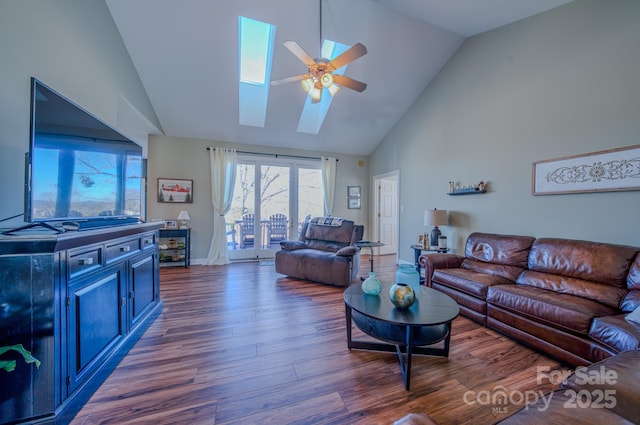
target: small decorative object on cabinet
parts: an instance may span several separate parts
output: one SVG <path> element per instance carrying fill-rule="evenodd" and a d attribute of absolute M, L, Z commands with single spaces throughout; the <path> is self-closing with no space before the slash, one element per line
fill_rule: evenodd
<path fill-rule="evenodd" d="M 382 289 L 382 284 L 378 278 L 376 277 L 374 272 L 369 272 L 368 277 L 363 281 L 362 286 L 362 290 L 365 294 L 369 295 L 378 296 Z"/>
<path fill-rule="evenodd" d="M 174 229 L 159 229 L 159 261 L 161 267 L 176 266 L 183 265 L 186 269 L 190 264 L 190 228 Z"/>
<path fill-rule="evenodd" d="M 414 291 L 408 284 L 404 283 L 395 283 L 390 289 L 390 298 L 392 303 L 399 309 L 408 309 L 415 301 L 416 296 Z"/>
<path fill-rule="evenodd" d="M 433 226 L 430 235 L 429 246 L 434 247 L 438 246 L 438 239 L 441 234 L 441 232 L 437 226 L 443 226 L 448 224 L 447 211 L 445 210 L 440 210 L 435 209 L 431 210 L 426 210 L 424 213 L 424 227 Z"/>
<path fill-rule="evenodd" d="M 191 218 L 187 210 L 181 210 L 178 215 L 177 220 L 179 224 L 179 228 L 181 229 L 185 229 L 189 227 L 188 223 Z"/>

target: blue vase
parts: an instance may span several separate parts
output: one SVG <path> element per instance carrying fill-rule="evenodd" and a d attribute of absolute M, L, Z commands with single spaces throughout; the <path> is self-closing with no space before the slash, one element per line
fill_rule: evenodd
<path fill-rule="evenodd" d="M 410 264 L 400 264 L 398 269 L 396 273 L 396 283 L 405 283 L 412 288 L 416 295 L 420 292 L 420 276 L 414 266 Z"/>
<path fill-rule="evenodd" d="M 399 309 L 408 309 L 415 301 L 415 294 L 412 288 L 408 285 L 404 283 L 398 283 L 393 285 L 390 289 L 390 298 L 392 303 Z"/>
<path fill-rule="evenodd" d="M 382 284 L 380 280 L 376 277 L 374 272 L 370 272 L 368 277 L 363 281 L 362 286 L 362 290 L 365 294 L 372 295 L 377 295 L 381 292 L 382 288 Z"/>

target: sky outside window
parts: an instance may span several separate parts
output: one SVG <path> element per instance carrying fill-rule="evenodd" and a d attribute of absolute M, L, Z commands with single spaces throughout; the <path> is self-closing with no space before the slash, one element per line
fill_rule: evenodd
<path fill-rule="evenodd" d="M 239 16 L 239 124 L 260 127 L 264 127 L 265 123 L 270 78 L 276 27 L 270 24 Z"/>

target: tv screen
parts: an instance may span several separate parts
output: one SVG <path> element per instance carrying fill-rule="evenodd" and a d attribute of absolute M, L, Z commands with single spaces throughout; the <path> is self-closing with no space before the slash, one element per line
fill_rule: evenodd
<path fill-rule="evenodd" d="M 32 82 L 31 115 L 31 140 L 28 163 L 27 206 L 27 220 L 32 223 L 37 222 L 76 221 L 74 222 L 109 220 L 127 218 L 141 218 L 143 199 L 144 171 L 141 147 L 72 102 L 34 78 Z"/>

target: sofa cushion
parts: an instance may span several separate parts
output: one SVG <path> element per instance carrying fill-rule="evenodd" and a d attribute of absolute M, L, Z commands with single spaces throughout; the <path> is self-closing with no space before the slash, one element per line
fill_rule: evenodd
<path fill-rule="evenodd" d="M 305 248 L 291 251 L 283 250 L 276 251 L 275 264 L 276 272 L 297 278 L 339 286 L 348 286 L 353 279 L 352 271 L 357 274 L 357 270 L 352 270 L 352 257 L 338 256 L 332 252 Z"/>
<path fill-rule="evenodd" d="M 628 289 L 633 290 L 640 290 L 640 252 L 635 258 L 633 263 L 630 268 L 627 278 L 627 285 Z"/>
<path fill-rule="evenodd" d="M 522 268 L 526 267 L 530 248 L 534 240 L 533 237 L 526 236 L 504 235 L 492 234 L 475 232 L 468 236 L 465 246 L 465 256 L 466 258 L 483 262 L 489 262 L 497 264 L 516 266 Z"/>
<path fill-rule="evenodd" d="M 465 247 L 465 259 L 462 264 L 461 267 L 472 271 L 500 276 L 513 282 L 527 265 L 529 250 L 535 238 L 526 236 L 502 235 L 475 232 L 468 237 Z"/>
<path fill-rule="evenodd" d="M 294 250 L 307 248 L 307 244 L 301 241 L 291 240 L 287 240 L 289 241 L 284 241 L 280 242 L 280 245 L 282 249 L 291 251 Z"/>
<path fill-rule="evenodd" d="M 612 315 L 617 313 L 616 309 L 589 299 L 524 285 L 502 285 L 490 287 L 487 294 L 487 302 L 534 320 L 541 322 L 553 327 L 575 333 L 587 335 L 594 317 Z"/>
<path fill-rule="evenodd" d="M 620 307 L 621 311 L 626 312 L 630 312 L 640 307 L 640 290 L 633 290 L 628 292 L 621 302 Z"/>
<path fill-rule="evenodd" d="M 629 350 L 634 350 L 640 348 L 640 324 L 630 322 L 625 319 L 626 313 L 621 315 L 598 317 L 594 319 L 589 332 L 589 336 L 595 340 L 618 352 Z"/>
<path fill-rule="evenodd" d="M 557 274 L 543 273 L 536 271 L 526 270 L 515 280 L 519 285 L 535 287 L 551 291 L 560 294 L 567 294 L 585 298 L 604 304 L 616 309 L 619 307 L 621 301 L 627 292 L 625 289 L 604 284 Z"/>
<path fill-rule="evenodd" d="M 347 220 L 343 220 L 341 226 L 328 226 L 312 223 L 309 224 L 306 230 L 305 238 L 308 240 L 316 240 L 336 243 L 342 247 L 350 244 L 354 223 L 355 222 Z"/>
<path fill-rule="evenodd" d="M 535 240 L 531 248 L 527 269 L 544 273 L 555 274 L 618 287 L 627 289 L 627 276 L 631 266 L 638 253 L 638 248 L 626 246 L 585 241 L 550 238 L 540 238 Z"/>
<path fill-rule="evenodd" d="M 452 269 L 436 269 L 432 276 L 431 281 L 446 286 L 450 287 L 482 299 L 486 298 L 488 288 L 493 285 L 510 284 L 515 283 L 508 279 L 497 275 L 478 272 L 461 268 L 456 268 Z"/>

